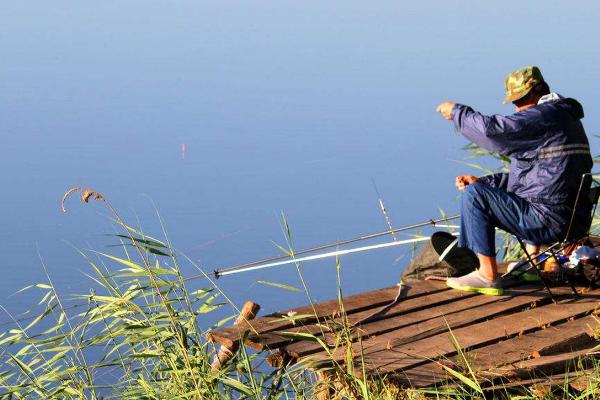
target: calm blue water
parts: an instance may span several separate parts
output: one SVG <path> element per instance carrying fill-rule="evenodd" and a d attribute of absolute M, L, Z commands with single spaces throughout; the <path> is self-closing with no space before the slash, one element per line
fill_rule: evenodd
<path fill-rule="evenodd" d="M 525 64 L 538 64 L 555 91 L 580 99 L 587 111 L 585 122 L 589 135 L 598 133 L 600 101 L 597 90 L 599 78 L 599 2 L 590 1 L 567 5 L 561 1 L 447 2 L 326 2 L 266 1 L 262 2 L 142 1 L 88 3 L 19 1 L 0 4 L 0 222 L 1 261 L 0 302 L 14 313 L 25 310 L 35 293 L 8 296 L 20 287 L 45 280 L 38 251 L 58 287 L 66 294 L 89 292 L 88 267 L 69 245 L 100 250 L 110 241 L 104 234 L 114 232 L 101 205 L 83 205 L 71 200 L 68 214 L 60 213 L 59 200 L 67 188 L 80 184 L 102 191 L 131 223 L 158 237 L 161 229 L 149 198 L 157 204 L 175 246 L 208 270 L 278 254 L 272 242 L 285 243 L 278 221 L 281 210 L 288 216 L 297 249 L 386 229 L 370 179 L 375 179 L 395 226 L 436 217 L 440 208 L 455 214 L 458 204 L 454 175 L 479 172 L 456 161 L 465 156 L 459 149 L 467 143 L 434 110 L 439 101 L 457 100 L 489 113 L 511 113 L 511 107 L 501 105 L 504 74 Z M 259 279 L 300 286 L 295 268 L 289 266 L 220 279 L 219 284 L 238 303 L 251 298 L 268 311 L 306 303 L 306 296 L 258 284 Z M 409 249 L 390 249 L 342 258 L 343 288 L 346 294 L 393 285 L 409 256 Z M 335 297 L 334 261 L 304 263 L 303 270 L 315 301 Z M 188 265 L 185 274 L 198 273 Z M 206 286 L 200 279 L 192 287 Z"/>

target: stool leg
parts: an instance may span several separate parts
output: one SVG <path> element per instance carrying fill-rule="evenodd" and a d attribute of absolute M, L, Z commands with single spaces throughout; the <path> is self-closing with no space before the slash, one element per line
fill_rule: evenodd
<path fill-rule="evenodd" d="M 576 289 L 574 285 L 574 281 L 571 276 L 567 276 L 567 282 L 572 290 L 573 293 L 575 297 L 579 297 L 579 294 Z M 551 255 L 556 259 L 557 264 L 561 270 L 561 274 L 562 272 L 562 266 L 560 262 L 559 261 L 557 254 L 554 250 L 550 250 Z"/>
<path fill-rule="evenodd" d="M 553 302 L 556 303 L 556 300 L 547 282 L 538 269 L 531 256 L 527 250 L 525 245 L 521 238 L 517 237 L 517 239 L 525 254 L 530 264 L 533 268 L 544 285 L 550 296 Z"/>

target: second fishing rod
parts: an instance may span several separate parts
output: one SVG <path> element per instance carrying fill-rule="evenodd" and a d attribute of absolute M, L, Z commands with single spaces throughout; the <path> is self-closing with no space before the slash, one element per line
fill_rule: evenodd
<path fill-rule="evenodd" d="M 460 214 L 436 219 L 431 219 L 426 221 L 384 231 L 361 236 L 350 239 L 339 241 L 310 248 L 294 252 L 293 256 L 296 256 L 341 246 L 353 243 L 360 241 L 372 239 L 388 235 L 394 235 L 395 233 L 414 229 L 427 226 L 434 226 L 454 220 L 459 219 Z M 292 256 L 284 253 L 283 255 L 275 256 L 255 261 L 229 267 L 214 270 L 212 274 L 217 278 L 223 273 L 247 268 L 267 262 L 271 262 L 286 259 Z M 188 277 L 186 280 L 193 279 L 204 275 L 201 275 Z"/>

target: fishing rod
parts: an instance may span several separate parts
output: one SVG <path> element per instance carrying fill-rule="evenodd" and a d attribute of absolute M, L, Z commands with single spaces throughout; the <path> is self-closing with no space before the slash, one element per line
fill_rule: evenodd
<path fill-rule="evenodd" d="M 428 240 L 429 237 L 418 238 L 379 244 L 350 249 L 342 250 L 305 257 L 286 260 L 279 263 L 274 262 L 293 257 L 290 255 L 284 255 L 272 257 L 231 267 L 215 270 L 213 273 L 215 277 L 229 275 L 247 270 L 253 270 L 271 267 L 275 266 L 330 257 L 336 255 L 341 255 L 354 253 L 374 249 L 390 247 L 410 243 L 415 243 Z M 460 218 L 460 214 L 448 217 L 433 219 L 420 223 L 397 228 L 384 231 L 337 242 L 323 245 L 295 252 L 294 256 L 300 255 L 364 240 L 372 239 L 394 233 L 431 225 L 441 227 L 451 227 L 440 223 L 451 221 Z M 27 322 L 38 317 L 33 315 L 31 316 L 19 318 L 12 321 L 4 321 L 0 323 L 0 328 L 17 323 Z M 89 303 L 78 303 L 69 305 L 64 307 L 63 311 L 71 310 L 77 308 L 86 306 Z M 186 281 L 206 277 L 206 274 L 198 274 L 183 279 Z"/>
<path fill-rule="evenodd" d="M 296 256 L 337 247 L 353 243 L 360 241 L 372 239 L 383 236 L 427 226 L 439 226 L 439 224 L 458 219 L 460 215 L 451 216 L 435 219 L 431 219 L 427 221 L 379 232 L 353 238 L 310 248 L 295 252 L 291 255 L 286 254 L 267 258 L 234 266 L 217 269 L 213 271 L 213 275 L 217 278 L 226 275 L 230 275 L 232 271 L 238 271 L 255 269 L 259 268 L 251 268 L 264 264 L 268 264 L 278 262 L 284 260 L 291 262 L 297 261 L 300 259 L 290 260 L 286 260 Z M 203 274 L 198 274 L 185 279 L 189 280 L 205 276 Z M 399 244 L 407 244 L 406 240 L 401 242 L 395 241 Z"/>
<path fill-rule="evenodd" d="M 217 278 L 222 276 L 266 268 L 300 262 L 314 260 L 360 252 L 368 250 L 383 248 L 419 242 L 429 240 L 429 236 L 399 241 L 396 240 L 389 242 L 366 246 L 342 250 L 296 258 L 280 261 L 261 264 L 251 266 L 242 268 L 231 268 L 216 270 L 213 272 Z M 460 233 L 454 233 L 455 237 Z"/>

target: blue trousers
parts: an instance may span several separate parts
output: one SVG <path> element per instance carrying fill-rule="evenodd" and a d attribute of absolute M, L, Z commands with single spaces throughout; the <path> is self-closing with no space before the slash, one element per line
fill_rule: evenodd
<path fill-rule="evenodd" d="M 526 242 L 533 244 L 540 244 L 551 243 L 559 240 L 559 235 L 544 225 L 538 212 L 525 200 L 512 193 L 477 182 L 467 186 L 461 197 L 461 233 L 458 245 L 462 247 L 466 247 L 479 254 L 487 256 L 495 256 L 495 226 L 520 237 Z"/>

